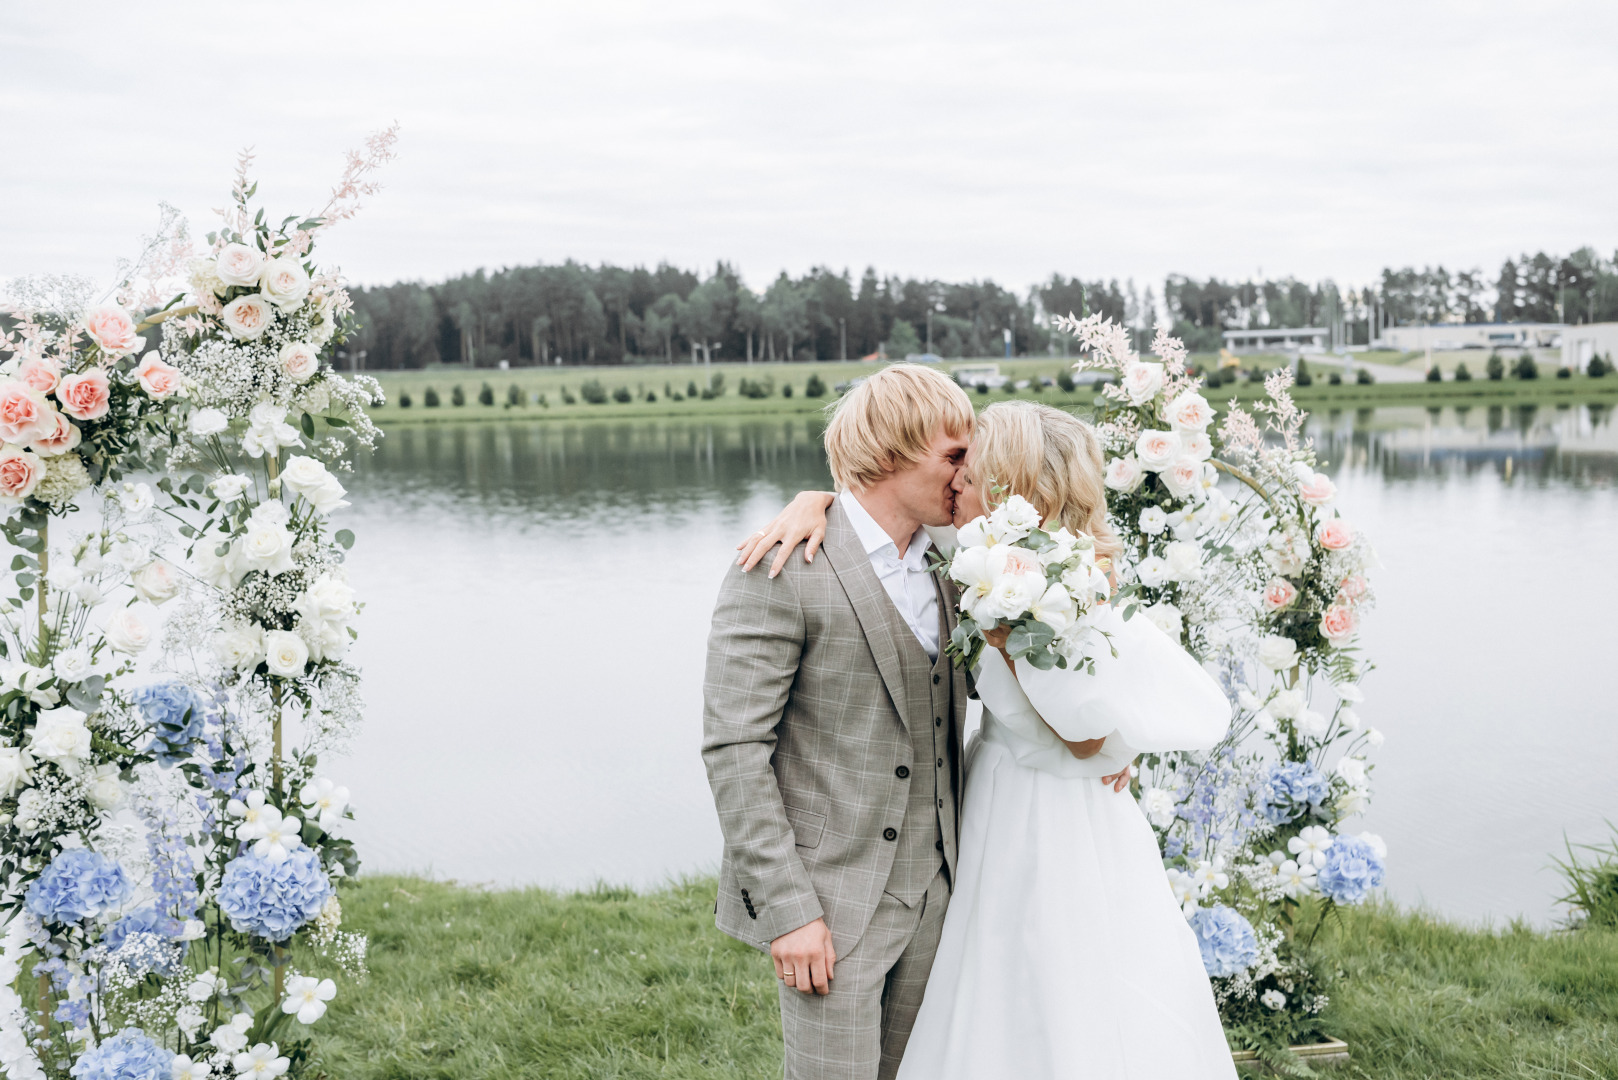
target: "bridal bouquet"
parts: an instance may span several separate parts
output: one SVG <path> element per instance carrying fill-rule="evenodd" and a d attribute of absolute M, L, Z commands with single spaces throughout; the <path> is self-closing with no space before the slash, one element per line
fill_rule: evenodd
<path fill-rule="evenodd" d="M 1105 557 L 1098 560 L 1092 537 L 1062 528 L 1046 531 L 1035 508 L 1025 499 L 1013 493 L 988 515 L 976 518 L 958 531 L 960 547 L 948 564 L 948 575 L 961 586 L 960 619 L 948 645 L 949 654 L 963 667 L 974 668 L 986 643 L 984 632 L 1008 626 L 1007 654 L 1042 669 L 1092 666 L 1095 639 L 1106 635 L 1094 627 L 1096 611 L 1112 595 Z"/>

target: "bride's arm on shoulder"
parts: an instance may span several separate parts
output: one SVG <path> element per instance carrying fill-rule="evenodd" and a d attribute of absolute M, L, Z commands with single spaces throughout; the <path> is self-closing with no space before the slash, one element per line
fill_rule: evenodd
<path fill-rule="evenodd" d="M 824 540 L 829 508 L 836 498 L 835 493 L 820 491 L 802 491 L 766 527 L 743 540 L 736 548 L 740 553 L 736 563 L 745 571 L 751 571 L 777 543 L 782 545 L 771 565 L 769 575 L 772 579 L 783 569 L 791 553 L 800 542 L 805 542 L 804 560 L 811 563 Z"/>

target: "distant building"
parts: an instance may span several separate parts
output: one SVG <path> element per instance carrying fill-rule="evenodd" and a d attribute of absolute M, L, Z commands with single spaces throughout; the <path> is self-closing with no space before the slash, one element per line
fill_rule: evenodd
<path fill-rule="evenodd" d="M 1618 322 L 1575 325 L 1565 328 L 1562 335 L 1562 365 L 1577 371 L 1584 371 L 1593 357 L 1600 356 L 1605 362 L 1618 358 Z"/>
<path fill-rule="evenodd" d="M 1264 327 L 1223 331 L 1224 346 L 1233 353 L 1288 351 L 1323 351 L 1330 334 L 1329 328 L 1311 327 L 1297 328 Z"/>
<path fill-rule="evenodd" d="M 1559 340 L 1568 327 L 1564 324 L 1517 323 L 1443 323 L 1439 324 L 1390 326 L 1383 328 L 1373 347 L 1411 352 L 1429 349 L 1444 351 L 1470 349 L 1552 348 L 1560 344 Z"/>
<path fill-rule="evenodd" d="M 953 369 L 952 374 L 961 385 L 975 387 L 983 384 L 991 389 L 1000 389 L 1008 381 L 1000 372 L 999 364 L 975 364 L 958 366 Z"/>

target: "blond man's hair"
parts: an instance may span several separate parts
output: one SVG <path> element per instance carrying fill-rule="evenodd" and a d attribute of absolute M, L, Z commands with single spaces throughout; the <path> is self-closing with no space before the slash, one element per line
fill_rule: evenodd
<path fill-rule="evenodd" d="M 1103 447 L 1093 427 L 1060 409 L 1030 401 L 1002 401 L 989 406 L 978 418 L 972 453 L 972 481 L 984 490 L 986 503 L 991 483 L 1002 489 L 1001 498 L 1016 493 L 1029 501 L 1051 529 L 1058 523 L 1075 532 L 1084 532 L 1095 538 L 1097 554 L 1115 558 L 1123 548 L 1107 521 Z"/>
<path fill-rule="evenodd" d="M 830 406 L 831 417 L 823 438 L 831 472 L 839 490 L 868 488 L 888 473 L 919 462 L 940 430 L 956 437 L 972 434 L 974 417 L 971 401 L 956 382 L 938 370 L 918 364 L 895 363 L 871 375 Z"/>

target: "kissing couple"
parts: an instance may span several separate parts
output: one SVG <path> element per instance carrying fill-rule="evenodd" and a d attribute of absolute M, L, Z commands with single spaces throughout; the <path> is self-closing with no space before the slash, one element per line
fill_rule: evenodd
<path fill-rule="evenodd" d="M 1211 748 L 1226 732 L 1231 710 L 1217 683 L 1179 646 L 1147 621 L 1104 609 L 1100 621 L 1117 654 L 1096 656 L 1093 672 L 1017 665 L 993 631 L 974 671 L 954 668 L 945 649 L 958 618 L 953 582 L 929 565 L 929 554 L 952 555 L 955 530 L 1014 493 L 1032 503 L 1046 526 L 1091 535 L 1099 555 L 1117 557 L 1120 545 L 1107 523 L 1101 442 L 1089 424 L 1037 402 L 1001 401 L 976 417 L 965 391 L 937 369 L 897 363 L 866 379 L 837 402 L 823 438 L 837 493 L 805 492 L 749 542 L 721 586 L 708 643 L 702 751 L 725 840 L 715 921 L 722 932 L 771 954 L 779 981 L 786 1080 L 1199 1080 L 1236 1075 L 1195 937 L 1174 900 L 1151 828 L 1127 788 L 1137 753 Z M 968 699 L 983 703 L 980 731 L 962 748 Z M 769 571 L 750 568 L 780 543 Z"/>

